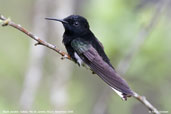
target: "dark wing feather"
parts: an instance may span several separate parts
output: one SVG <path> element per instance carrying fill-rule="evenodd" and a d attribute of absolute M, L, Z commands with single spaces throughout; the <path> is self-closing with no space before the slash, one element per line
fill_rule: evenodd
<path fill-rule="evenodd" d="M 113 88 L 119 91 L 124 95 L 128 96 L 132 96 L 133 94 L 133 93 L 129 87 L 126 81 L 116 73 L 114 69 L 101 58 L 98 53 L 93 47 L 93 46 L 84 41 L 80 39 L 79 40 L 77 39 L 78 40 L 73 40 L 72 45 L 72 46 L 76 51 L 77 53 L 80 57 L 94 72 L 109 85 Z M 83 47 L 85 48 L 82 48 Z"/>

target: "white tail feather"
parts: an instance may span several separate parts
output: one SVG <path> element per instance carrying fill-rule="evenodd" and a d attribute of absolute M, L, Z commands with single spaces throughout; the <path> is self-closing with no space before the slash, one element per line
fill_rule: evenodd
<path fill-rule="evenodd" d="M 123 100 L 126 100 L 122 92 L 119 91 L 111 87 Z"/>

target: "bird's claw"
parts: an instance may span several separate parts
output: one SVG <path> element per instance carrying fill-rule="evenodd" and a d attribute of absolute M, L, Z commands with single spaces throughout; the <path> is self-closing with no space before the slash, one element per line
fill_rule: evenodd
<path fill-rule="evenodd" d="M 63 60 L 69 57 L 67 55 L 63 55 L 61 58 L 61 60 Z"/>
<path fill-rule="evenodd" d="M 93 70 L 92 73 L 92 74 L 96 74 Z"/>
<path fill-rule="evenodd" d="M 40 45 L 42 44 L 39 42 L 38 42 L 34 44 L 35 46 Z"/>

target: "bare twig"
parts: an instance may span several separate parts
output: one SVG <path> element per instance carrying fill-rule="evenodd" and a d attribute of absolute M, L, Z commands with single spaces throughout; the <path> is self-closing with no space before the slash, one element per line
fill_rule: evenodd
<path fill-rule="evenodd" d="M 158 114 L 160 114 L 160 112 L 147 100 L 145 96 L 141 96 L 136 93 L 133 93 L 136 95 L 132 96 L 143 104 L 149 109 L 149 113 Z"/>
<path fill-rule="evenodd" d="M 60 54 L 63 58 L 68 58 L 66 59 L 72 60 L 68 54 L 56 48 L 57 47 L 40 39 L 38 39 L 40 38 L 34 35 L 30 32 L 28 32 L 25 28 L 21 27 L 21 25 L 16 24 L 9 19 L 6 18 L 0 14 L 0 20 L 4 21 L 2 22 L 2 26 L 6 26 L 9 25 L 19 30 L 27 35 L 32 38 L 32 39 L 37 41 L 38 42 L 34 45 L 42 45 L 47 47 L 55 51 Z M 143 96 L 141 96 L 136 93 L 135 94 L 134 98 L 136 99 L 146 106 L 151 112 L 152 113 L 156 114 L 160 114 L 158 110 Z"/>
<path fill-rule="evenodd" d="M 70 56 L 66 53 L 62 51 L 57 48 L 55 48 L 57 47 L 45 41 L 41 40 L 41 39 L 30 32 L 29 32 L 24 28 L 20 25 L 18 24 L 16 24 L 9 19 L 10 18 L 5 18 L 4 16 L 0 14 L 0 20 L 4 21 L 2 22 L 2 26 L 6 26 L 9 25 L 19 30 L 24 33 L 28 36 L 32 38 L 34 40 L 38 42 L 35 44 L 35 46 L 40 45 L 46 46 L 47 47 L 55 51 L 61 55 L 63 60 L 63 58 L 66 58 L 68 59 L 71 60 Z"/>
<path fill-rule="evenodd" d="M 144 42 L 148 37 L 149 35 L 157 24 L 163 12 L 166 7 L 167 3 L 168 5 L 169 0 L 164 0 L 166 1 L 160 1 L 157 5 L 159 6 L 157 6 L 153 16 L 152 17 L 148 25 L 141 30 L 138 34 L 138 35 L 135 40 L 132 44 L 127 53 L 126 53 L 124 58 L 120 61 L 118 66 L 117 68 L 120 74 L 123 75 L 125 74 L 130 66 L 131 63 L 133 59 L 139 51 L 141 47 L 144 43 Z M 160 114 L 160 113 L 147 99 L 143 96 L 141 96 L 135 92 L 134 91 L 135 95 L 134 98 L 141 102 L 143 104 L 148 108 L 150 113 L 156 114 Z M 102 106 L 100 105 L 105 103 L 103 102 L 107 102 L 109 101 L 105 100 L 106 98 L 107 96 L 108 98 L 110 94 L 100 97 L 95 105 L 97 105 L 94 108 L 94 112 L 92 113 L 98 114 L 99 114 L 99 113 L 96 107 L 97 107 Z M 104 106 L 102 107 L 101 107 L 101 112 L 100 114 L 104 114 L 102 113 L 105 112 L 105 108 L 102 108 L 108 106 Z M 106 93 L 105 89 L 101 94 Z"/>
<path fill-rule="evenodd" d="M 46 48 L 36 48 L 33 46 L 32 45 L 42 45 L 38 42 L 35 44 L 35 41 L 31 39 L 29 51 L 29 55 L 27 63 L 29 63 L 25 72 L 24 81 L 23 79 L 23 84 L 20 96 L 19 102 L 20 110 L 32 110 L 34 102 L 36 98 L 38 89 L 40 87 L 42 79 L 43 79 L 44 75 L 43 76 L 44 70 L 44 64 L 46 57 L 47 53 Z M 49 29 L 48 22 L 47 22 L 43 20 L 39 20 L 39 17 L 41 17 L 48 14 L 49 13 L 45 11 L 49 8 L 48 7 L 50 2 L 46 0 L 37 0 L 34 2 L 34 6 L 33 8 L 34 12 L 32 16 L 32 20 L 33 26 L 32 25 L 33 33 L 35 34 L 39 34 L 39 37 L 44 38 L 41 40 L 45 40 L 47 41 L 49 37 L 47 37 L 49 32 L 48 31 Z M 39 10 L 36 9 L 38 8 Z M 24 114 L 23 112 L 22 114 Z"/>

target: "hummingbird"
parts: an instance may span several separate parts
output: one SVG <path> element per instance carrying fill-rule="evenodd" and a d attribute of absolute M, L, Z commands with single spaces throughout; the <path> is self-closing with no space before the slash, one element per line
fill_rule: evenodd
<path fill-rule="evenodd" d="M 110 61 L 105 52 L 102 43 L 98 40 L 90 29 L 89 23 L 88 23 L 87 19 L 79 15 L 71 15 L 63 19 L 47 18 L 44 19 L 51 20 L 61 22 L 63 25 L 65 30 L 63 36 L 63 41 L 62 41 L 69 55 L 75 63 L 76 63 L 80 66 L 86 65 L 87 66 L 105 82 L 124 100 L 127 100 L 127 97 L 130 97 L 134 95 L 134 93 L 130 88 L 127 83 L 116 71 L 110 62 Z"/>

